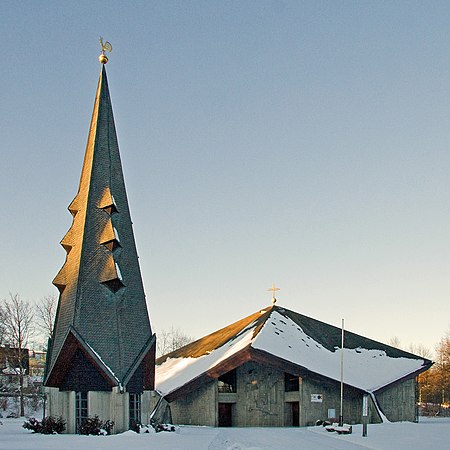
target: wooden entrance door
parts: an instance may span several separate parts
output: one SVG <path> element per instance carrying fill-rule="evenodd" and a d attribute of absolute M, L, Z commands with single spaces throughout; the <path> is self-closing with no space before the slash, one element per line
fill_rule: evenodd
<path fill-rule="evenodd" d="M 300 419 L 299 402 L 293 402 L 291 403 L 292 409 L 292 426 L 297 427 L 299 427 L 300 423 Z"/>
<path fill-rule="evenodd" d="M 218 426 L 221 427 L 231 427 L 232 425 L 232 404 L 230 403 L 219 403 L 218 406 Z"/>

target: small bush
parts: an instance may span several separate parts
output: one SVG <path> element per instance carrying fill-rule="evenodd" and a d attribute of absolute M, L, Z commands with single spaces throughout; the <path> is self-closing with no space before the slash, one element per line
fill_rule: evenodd
<path fill-rule="evenodd" d="M 85 418 L 79 428 L 79 434 L 86 435 L 100 435 L 111 434 L 112 429 L 115 423 L 111 420 L 101 421 L 97 415 L 86 419 Z"/>
<path fill-rule="evenodd" d="M 42 429 L 41 433 L 44 434 L 53 434 L 55 433 L 60 434 L 64 431 L 66 427 L 66 423 L 62 417 L 61 417 L 47 416 L 49 417 L 44 417 L 41 423 Z"/>
<path fill-rule="evenodd" d="M 23 428 L 31 430 L 35 433 L 48 434 L 58 434 L 62 433 L 65 429 L 66 423 L 62 417 L 47 416 L 43 418 L 41 422 L 35 418 L 31 418 L 23 424 Z"/>
<path fill-rule="evenodd" d="M 36 419 L 32 417 L 21 426 L 24 428 L 30 430 L 36 433 L 40 433 L 42 428 L 41 426 L 41 422 Z"/>
<path fill-rule="evenodd" d="M 131 430 L 137 433 L 140 433 L 141 429 L 141 424 L 133 420 L 132 419 L 130 426 L 130 430 Z"/>
<path fill-rule="evenodd" d="M 156 433 L 163 432 L 161 431 L 170 432 L 175 432 L 175 426 L 174 426 L 170 424 L 155 424 L 154 427 Z"/>

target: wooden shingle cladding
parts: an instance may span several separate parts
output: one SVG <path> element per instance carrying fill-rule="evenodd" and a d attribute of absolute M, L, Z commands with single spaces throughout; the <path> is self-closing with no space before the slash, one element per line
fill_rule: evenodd
<path fill-rule="evenodd" d="M 154 370 L 156 350 L 156 335 L 152 335 L 144 346 L 139 355 L 137 355 L 135 362 L 131 365 L 129 370 L 123 379 L 123 385 L 128 392 L 140 393 L 144 390 L 153 390 L 155 381 L 155 370 Z"/>
<path fill-rule="evenodd" d="M 115 384 L 124 387 L 133 379 L 133 390 L 152 389 L 154 385 L 154 341 L 150 324 L 124 181 L 105 67 L 103 65 L 99 79 L 78 192 L 68 208 L 73 218 L 72 225 L 60 243 L 66 251 L 66 261 L 53 281 L 60 293 L 52 341 L 51 341 L 45 380 L 47 386 L 60 387 L 69 356 L 61 350 L 72 347 L 70 330 L 97 355 L 106 371 L 114 374 Z M 142 374 L 133 378 L 135 372 Z"/>

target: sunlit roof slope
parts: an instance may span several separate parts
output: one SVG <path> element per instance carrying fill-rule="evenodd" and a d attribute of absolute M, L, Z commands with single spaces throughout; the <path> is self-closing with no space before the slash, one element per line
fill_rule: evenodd
<path fill-rule="evenodd" d="M 218 376 L 248 360 L 265 361 L 280 367 L 284 365 L 300 374 L 313 373 L 336 381 L 340 381 L 341 341 L 341 329 L 320 321 L 275 305 L 260 311 L 162 357 L 157 360 L 156 379 L 156 388 L 164 395 L 174 396 L 179 389 L 185 392 L 199 383 Z M 344 350 L 344 383 L 371 393 L 401 379 L 415 376 L 429 367 L 432 363 L 428 360 L 356 334 L 346 331 Z"/>

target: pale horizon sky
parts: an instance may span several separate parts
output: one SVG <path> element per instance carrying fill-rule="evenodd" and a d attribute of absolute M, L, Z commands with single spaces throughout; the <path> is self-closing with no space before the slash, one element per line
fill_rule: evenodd
<path fill-rule="evenodd" d="M 0 136 L 2 149 L 0 299 L 16 292 L 32 302 L 57 291 L 50 283 L 64 262 L 65 253 L 59 243 L 72 222 L 67 208 L 77 191 L 99 71 L 99 36 L 113 43 L 107 70 L 128 196 L 152 326 L 156 331 L 174 326 L 197 338 L 225 326 L 270 304 L 272 281 L 279 287 L 278 304 L 339 327 L 343 317 L 348 330 L 385 342 L 396 335 L 404 346 L 421 344 L 432 350 L 450 326 L 450 6 L 449 2 L 295 1 L 84 1 L 0 2 L 1 71 Z"/>

